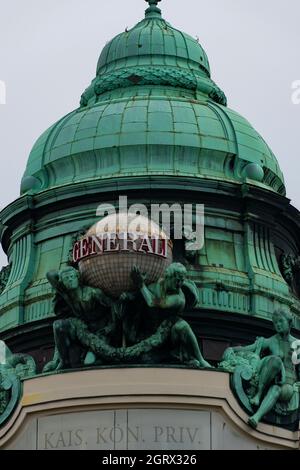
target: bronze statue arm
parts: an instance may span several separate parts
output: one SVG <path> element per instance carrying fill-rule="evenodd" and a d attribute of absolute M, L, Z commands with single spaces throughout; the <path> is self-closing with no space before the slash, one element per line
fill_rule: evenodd
<path fill-rule="evenodd" d="M 163 309 L 174 310 L 176 310 L 176 313 L 179 313 L 184 310 L 185 302 L 183 305 L 178 294 L 172 294 L 174 295 L 169 295 L 163 299 L 161 299 L 159 303 L 159 307 Z"/>
<path fill-rule="evenodd" d="M 49 273 L 48 271 L 46 275 L 49 282 L 52 286 L 54 289 L 59 290 L 60 284 L 59 277 L 59 273 L 56 271 L 50 271 Z"/>
<path fill-rule="evenodd" d="M 140 289 L 140 291 L 148 307 L 151 308 L 155 307 L 160 306 L 159 304 L 152 293 L 150 291 L 144 283 Z"/>
<path fill-rule="evenodd" d="M 234 352 L 238 352 L 243 351 L 248 352 L 252 352 L 257 354 L 260 355 L 261 351 L 263 351 L 267 349 L 269 349 L 268 339 L 264 338 L 260 337 L 262 338 L 257 338 L 257 339 L 253 344 L 245 346 L 236 346 L 231 348 Z"/>
<path fill-rule="evenodd" d="M 180 313 L 184 310 L 184 305 L 181 301 L 180 296 L 176 294 L 175 295 L 171 295 L 160 297 L 155 296 L 147 287 L 145 284 L 139 289 L 146 303 L 149 308 L 158 308 L 162 310 L 167 310 L 167 317 L 171 311 L 176 315 Z"/>
<path fill-rule="evenodd" d="M 281 369 L 281 380 L 279 381 L 278 382 L 279 385 L 284 385 L 286 382 L 286 371 L 283 363 L 282 362 Z"/>
<path fill-rule="evenodd" d="M 179 295 L 163 295 L 157 296 L 151 292 L 149 288 L 145 285 L 146 276 L 141 273 L 137 267 L 134 267 L 131 274 L 132 279 L 134 283 L 141 293 L 146 303 L 149 308 L 158 308 L 168 310 L 168 311 L 173 310 L 178 314 L 182 307 Z"/>
<path fill-rule="evenodd" d="M 111 307 L 112 303 L 111 299 L 101 290 L 95 288 L 94 291 L 94 298 L 96 302 L 105 307 Z"/>
<path fill-rule="evenodd" d="M 152 293 L 147 287 L 145 283 L 146 277 L 146 276 L 141 273 L 138 267 L 135 266 L 132 271 L 131 274 L 132 281 L 141 293 L 148 307 L 152 308 L 158 305 L 154 295 Z"/>

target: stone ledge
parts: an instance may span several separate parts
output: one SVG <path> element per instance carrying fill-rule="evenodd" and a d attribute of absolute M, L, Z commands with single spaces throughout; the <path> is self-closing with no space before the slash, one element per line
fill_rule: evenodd
<path fill-rule="evenodd" d="M 130 368 L 100 369 L 77 371 L 53 375 L 45 375 L 25 380 L 22 400 L 11 419 L 0 431 L 0 447 L 5 447 L 13 442 L 27 425 L 31 418 L 45 416 L 94 410 L 100 411 L 109 410 L 146 408 L 184 410 L 216 410 L 227 420 L 237 433 L 247 439 L 254 439 L 258 445 L 268 445 L 276 448 L 299 449 L 299 433 L 260 423 L 257 430 L 251 429 L 247 424 L 247 415 L 240 407 L 231 391 L 229 383 L 229 373 L 206 370 L 196 370 L 169 368 Z"/>

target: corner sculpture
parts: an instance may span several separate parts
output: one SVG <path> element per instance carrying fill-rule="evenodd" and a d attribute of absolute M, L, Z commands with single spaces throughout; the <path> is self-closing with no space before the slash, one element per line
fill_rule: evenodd
<path fill-rule="evenodd" d="M 0 296 L 4 290 L 6 286 L 11 272 L 12 266 L 12 264 L 9 265 L 4 267 L 0 270 Z"/>
<path fill-rule="evenodd" d="M 22 379 L 36 375 L 36 365 L 34 360 L 30 355 L 24 354 L 13 354 L 2 340 L 1 342 L 1 350 L 0 377 L 0 426 L 4 425 L 11 415 L 19 402 L 22 392 Z"/>
<path fill-rule="evenodd" d="M 248 422 L 254 429 L 263 418 L 274 424 L 281 425 L 299 424 L 299 368 L 295 346 L 298 340 L 291 335 L 293 316 L 288 312 L 280 310 L 274 312 L 272 320 L 276 334 L 269 338 L 259 337 L 253 345 L 228 348 L 224 353 L 223 360 L 218 366 L 232 373 L 232 387 L 239 401 L 250 415 Z"/>
<path fill-rule="evenodd" d="M 93 365 L 126 364 L 134 363 L 143 364 L 163 364 L 178 363 L 197 368 L 211 367 L 203 358 L 195 335 L 190 326 L 182 317 L 187 307 L 192 307 L 198 302 L 198 292 L 194 283 L 186 279 L 188 273 L 181 263 L 172 263 L 158 282 L 146 286 L 146 277 L 136 266 L 130 275 L 135 286 L 135 291 L 123 293 L 119 299 L 111 298 L 100 289 L 84 285 L 79 271 L 72 267 L 68 267 L 59 272 L 48 272 L 47 277 L 56 292 L 54 300 L 54 312 L 58 319 L 54 321 L 53 327 L 55 344 L 54 358 L 44 367 L 44 372 Z"/>
<path fill-rule="evenodd" d="M 283 277 L 293 292 L 299 297 L 300 291 L 299 275 L 300 273 L 300 257 L 290 253 L 291 254 L 282 254 L 279 260 L 279 266 Z"/>

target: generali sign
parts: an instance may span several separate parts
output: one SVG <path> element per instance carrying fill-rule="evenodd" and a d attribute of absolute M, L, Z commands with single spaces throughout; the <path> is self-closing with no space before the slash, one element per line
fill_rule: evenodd
<path fill-rule="evenodd" d="M 101 255 L 112 252 L 140 252 L 166 258 L 168 257 L 168 238 L 160 238 L 157 236 L 149 236 L 146 234 L 141 234 L 125 232 L 121 232 L 119 233 L 106 233 L 99 236 L 95 235 L 86 236 L 75 243 L 73 249 L 73 262 L 77 263 L 85 258 Z"/>

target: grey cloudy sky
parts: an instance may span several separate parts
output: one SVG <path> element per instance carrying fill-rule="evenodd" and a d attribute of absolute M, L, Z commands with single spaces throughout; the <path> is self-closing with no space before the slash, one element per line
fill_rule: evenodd
<path fill-rule="evenodd" d="M 0 105 L 0 148 L 1 164 L 0 181 L 1 195 L 0 204 L 1 208 L 18 197 L 20 180 L 24 171 L 29 153 L 35 141 L 44 130 L 61 117 L 78 106 L 81 93 L 94 77 L 98 57 L 105 43 L 127 27 L 131 27 L 143 17 L 146 6 L 145 0 L 0 0 L 0 80 L 5 81 L 7 89 L 6 105 Z M 164 16 L 172 25 L 194 36 L 198 36 L 209 57 L 212 71 L 212 77 L 225 92 L 228 98 L 229 106 L 244 115 L 264 137 L 277 156 L 285 176 L 288 195 L 293 201 L 294 205 L 300 209 L 300 161 L 299 148 L 300 106 L 292 103 L 292 83 L 300 78 L 300 0 L 162 0 L 160 5 Z M 0 252 L 0 266 L 6 263 L 4 254 Z"/>

